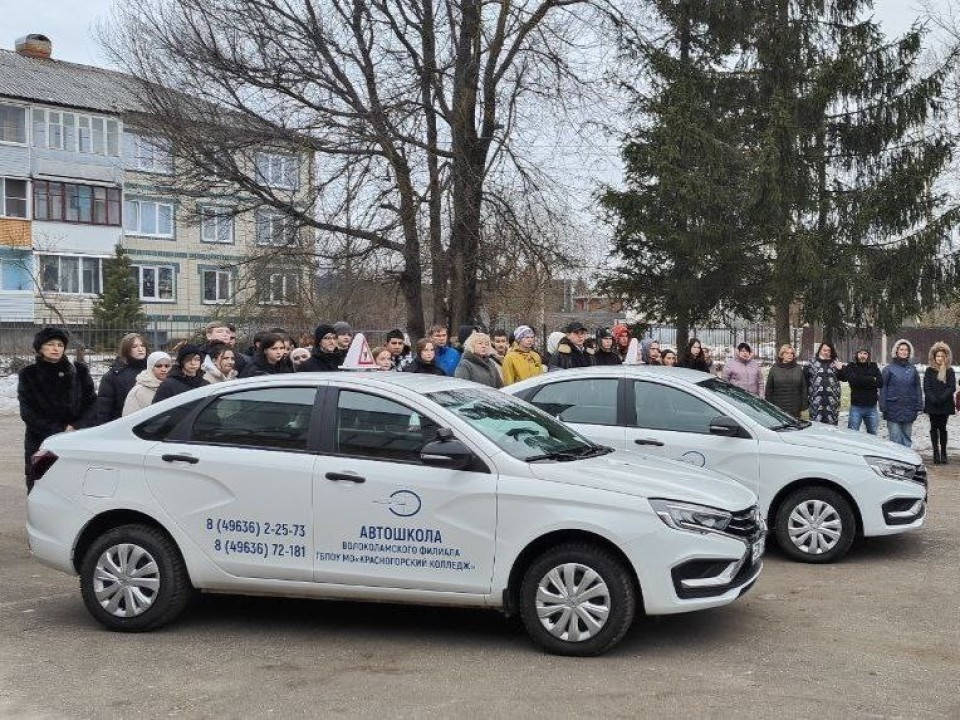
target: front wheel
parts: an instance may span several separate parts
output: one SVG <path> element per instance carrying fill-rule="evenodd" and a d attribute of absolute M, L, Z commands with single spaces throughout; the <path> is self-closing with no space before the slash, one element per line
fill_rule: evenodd
<path fill-rule="evenodd" d="M 814 486 L 800 489 L 790 494 L 780 505 L 775 518 L 775 532 L 778 543 L 788 557 L 794 560 L 811 563 L 829 563 L 837 560 L 847 553 L 854 541 L 857 529 L 855 516 L 849 502 L 837 492 L 825 487 Z"/>
<path fill-rule="evenodd" d="M 164 532 L 151 526 L 138 524 L 121 526 L 107 531 L 90 546 L 85 555 L 80 568 L 81 593 L 87 609 L 96 620 L 109 629 L 128 632 L 141 632 L 158 628 L 171 621 L 182 612 L 190 598 L 192 591 L 185 566 L 176 545 Z"/>
<path fill-rule="evenodd" d="M 630 573 L 621 561 L 605 550 L 590 544 L 571 543 L 557 546 L 541 554 L 525 571 L 520 592 L 520 613 L 526 629 L 532 639 L 550 653 L 573 656 L 599 656 L 621 640 L 632 624 L 636 609 L 636 592 Z"/>

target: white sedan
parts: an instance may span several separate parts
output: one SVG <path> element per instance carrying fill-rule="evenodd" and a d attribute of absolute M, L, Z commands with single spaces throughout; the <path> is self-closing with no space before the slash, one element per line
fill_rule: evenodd
<path fill-rule="evenodd" d="M 83 601 L 96 620 L 113 630 L 144 631 L 167 623 L 182 611 L 192 590 L 487 607 L 519 613 L 532 637 L 551 653 L 597 655 L 621 640 L 638 610 L 653 614 L 676 613 L 730 604 L 755 582 L 761 570 L 765 527 L 756 509 L 756 494 L 720 475 L 670 462 L 621 458 L 524 402 L 462 380 L 398 373 L 334 374 L 303 373 L 218 384 L 186 393 L 104 426 L 49 438 L 33 460 L 35 485 L 28 498 L 28 530 L 31 552 L 43 563 L 79 576 Z"/>
<path fill-rule="evenodd" d="M 836 561 L 848 551 L 857 536 L 891 535 L 920 528 L 926 513 L 927 473 L 918 454 L 892 442 L 824 424 L 798 421 L 766 401 L 706 373 L 681 368 L 622 365 L 553 372 L 509 386 L 503 391 L 533 403 L 594 441 L 618 448 L 635 450 L 725 472 L 758 493 L 761 510 L 779 544 L 791 559 L 808 562 Z"/>

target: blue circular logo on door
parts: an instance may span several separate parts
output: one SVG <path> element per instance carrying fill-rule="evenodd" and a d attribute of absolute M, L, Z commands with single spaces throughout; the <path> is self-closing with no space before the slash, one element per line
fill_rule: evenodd
<path fill-rule="evenodd" d="M 388 506 L 390 512 L 399 517 L 410 517 L 415 515 L 420 511 L 422 504 L 420 497 L 414 492 L 406 490 L 400 490 L 391 494 Z"/>

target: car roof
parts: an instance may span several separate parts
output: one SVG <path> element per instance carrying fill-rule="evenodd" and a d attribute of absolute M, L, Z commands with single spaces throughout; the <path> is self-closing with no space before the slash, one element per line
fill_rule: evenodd
<path fill-rule="evenodd" d="M 330 381 L 334 382 L 351 381 L 383 389 L 398 387 L 420 393 L 478 387 L 476 383 L 457 378 L 418 373 L 383 371 L 364 371 L 356 372 L 340 371 L 338 372 L 307 372 L 283 373 L 266 376 L 258 376 L 240 381 L 251 385 L 255 383 L 267 386 L 275 384 L 287 384 L 293 381 Z M 232 381 L 228 384 L 218 384 L 217 387 L 237 387 L 236 381 Z"/>
<path fill-rule="evenodd" d="M 523 381 L 504 388 L 507 392 L 536 386 L 544 382 L 595 376 L 600 377 L 623 377 L 627 376 L 653 378 L 675 382 L 697 383 L 710 377 L 716 377 L 708 373 L 687 368 L 644 365 L 622 365 L 593 366 L 552 371 Z"/>

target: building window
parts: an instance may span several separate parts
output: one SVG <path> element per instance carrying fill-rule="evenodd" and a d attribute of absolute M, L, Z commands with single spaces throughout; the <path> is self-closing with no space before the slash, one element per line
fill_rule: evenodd
<path fill-rule="evenodd" d="M 121 222 L 120 203 L 120 189 L 112 188 L 35 180 L 33 184 L 34 204 L 34 220 L 45 220 L 119 226 Z"/>
<path fill-rule="evenodd" d="M 40 277 L 42 291 L 72 294 L 100 294 L 102 286 L 102 258 L 94 257 L 63 255 L 39 255 Z"/>
<path fill-rule="evenodd" d="M 297 188 L 298 174 L 298 157 L 291 155 L 264 153 L 259 153 L 256 157 L 256 166 L 258 181 L 263 183 L 270 187 L 289 189 Z"/>
<path fill-rule="evenodd" d="M 173 163 L 171 147 L 168 141 L 124 131 L 124 164 L 127 169 L 153 173 L 168 174 L 173 173 Z"/>
<path fill-rule="evenodd" d="M 127 199 L 124 204 L 125 222 L 125 230 L 127 234 L 155 237 L 174 238 L 174 208 L 172 200 Z"/>
<path fill-rule="evenodd" d="M 118 120 L 95 116 L 85 115 L 57 110 L 48 110 L 37 108 L 33 110 L 33 146 L 81 153 L 105 155 L 115 157 L 119 157 L 119 140 L 120 126 Z"/>
<path fill-rule="evenodd" d="M 266 210 L 259 210 L 256 214 L 256 241 L 258 245 L 284 246 L 294 244 L 296 237 L 296 228 L 293 222 L 286 216 L 278 212 Z"/>
<path fill-rule="evenodd" d="M 203 302 L 209 304 L 224 304 L 232 302 L 233 294 L 233 273 L 228 270 L 216 269 L 202 270 Z"/>
<path fill-rule="evenodd" d="M 201 242 L 229 244 L 234 242 L 234 216 L 224 209 L 206 207 L 200 208 L 201 222 Z"/>
<path fill-rule="evenodd" d="M 287 305 L 296 303 L 299 277 L 296 272 L 278 272 L 267 274 L 258 281 L 258 300 L 260 304 L 268 304 Z"/>
<path fill-rule="evenodd" d="M 132 268 L 138 283 L 140 299 L 144 301 L 159 302 L 175 301 L 174 283 L 176 268 L 172 266 L 153 266 L 139 265 Z"/>
<path fill-rule="evenodd" d="M 6 143 L 27 144 L 27 110 L 25 107 L 8 104 L 0 104 L 0 142 Z"/>
<path fill-rule="evenodd" d="M 0 178 L 0 216 L 14 218 L 28 218 L 27 181 L 7 178 Z"/>

